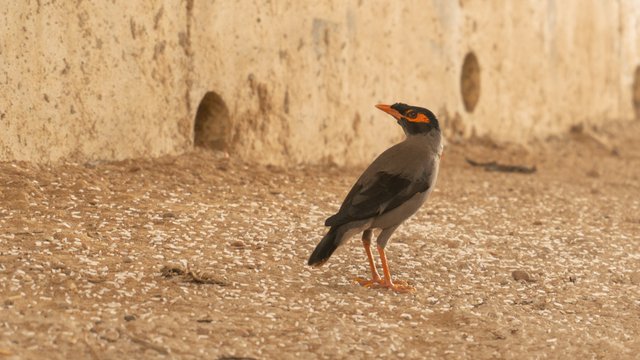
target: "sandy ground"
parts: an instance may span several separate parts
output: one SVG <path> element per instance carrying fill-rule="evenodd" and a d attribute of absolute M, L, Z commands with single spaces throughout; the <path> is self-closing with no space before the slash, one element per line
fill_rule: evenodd
<path fill-rule="evenodd" d="M 215 153 L 198 151 L 178 157 L 110 163 L 67 164 L 50 167 L 19 163 L 0 163 L 0 359 L 229 358 L 281 359 L 358 358 L 632 358 L 640 352 L 640 133 L 640 121 L 605 132 L 590 130 L 524 147 L 502 146 L 480 141 L 446 147 L 438 186 L 427 205 L 398 231 L 387 248 L 392 273 L 417 287 L 414 294 L 398 294 L 382 289 L 366 289 L 352 283 L 355 277 L 368 275 L 365 255 L 357 238 L 341 248 L 322 269 L 306 267 L 308 255 L 323 234 L 323 219 L 334 212 L 362 168 L 302 167 L 291 169 L 247 165 Z M 538 172 L 529 175 L 489 172 L 465 163 L 465 157 L 537 166 Z"/>

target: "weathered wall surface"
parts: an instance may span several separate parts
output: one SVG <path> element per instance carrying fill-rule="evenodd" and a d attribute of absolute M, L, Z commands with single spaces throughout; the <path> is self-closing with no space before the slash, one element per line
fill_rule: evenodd
<path fill-rule="evenodd" d="M 187 56 L 180 40 L 186 30 L 187 14 L 184 6 L 173 0 L 124 2 L 66 1 L 6 1 L 0 9 L 0 30 L 2 34 L 0 49 L 0 160 L 28 160 L 43 162 L 59 160 L 116 159 L 174 153 L 189 147 L 192 117 L 185 98 L 187 92 Z"/>
<path fill-rule="evenodd" d="M 244 0 L 240 1 L 163 1 L 127 3 L 87 2 L 22 2 L 0 8 L 0 27 L 3 32 L 0 55 L 0 160 L 116 159 L 176 153 L 189 148 L 193 144 L 192 128 L 201 99 L 210 93 L 200 110 L 200 129 L 214 129 L 217 146 L 250 160 L 277 163 L 288 161 L 353 163 L 366 162 L 402 135 L 392 119 L 372 107 L 375 103 L 400 101 L 429 107 L 440 116 L 449 136 L 487 135 L 499 140 L 522 141 L 565 131 L 575 123 L 601 124 L 607 121 L 634 119 L 633 90 L 635 70 L 640 61 L 640 4 L 631 0 L 608 1 L 431 1 L 375 2 L 338 0 L 321 2 Z M 479 98 L 472 112 L 465 108 L 460 86 L 464 58 L 472 51 L 479 63 Z"/>

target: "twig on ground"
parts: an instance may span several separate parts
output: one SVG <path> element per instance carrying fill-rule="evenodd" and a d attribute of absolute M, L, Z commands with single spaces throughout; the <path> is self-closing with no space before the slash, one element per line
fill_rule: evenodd
<path fill-rule="evenodd" d="M 514 173 L 530 174 L 536 172 L 537 170 L 535 166 L 531 167 L 528 167 L 520 165 L 508 165 L 500 164 L 494 161 L 488 162 L 478 162 L 468 158 L 464 158 L 470 165 L 483 168 L 487 171 Z"/>

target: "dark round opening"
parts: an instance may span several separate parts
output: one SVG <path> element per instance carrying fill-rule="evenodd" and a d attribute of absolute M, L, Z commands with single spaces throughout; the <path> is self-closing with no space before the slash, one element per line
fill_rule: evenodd
<path fill-rule="evenodd" d="M 479 100 L 480 94 L 480 68 L 478 60 L 476 56 L 473 52 L 469 52 L 465 57 L 463 63 L 461 75 L 461 80 L 460 84 L 461 88 L 461 93 L 465 108 L 467 112 L 473 112 Z"/>
<path fill-rule="evenodd" d="M 195 120 L 194 131 L 194 142 L 195 146 L 216 150 L 226 150 L 229 144 L 230 124 L 230 117 L 228 108 L 222 98 L 216 92 L 210 91 L 205 94 L 198 107 Z"/>

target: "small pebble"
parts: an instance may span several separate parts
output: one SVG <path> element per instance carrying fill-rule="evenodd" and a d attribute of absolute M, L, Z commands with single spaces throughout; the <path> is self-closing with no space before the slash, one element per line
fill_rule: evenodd
<path fill-rule="evenodd" d="M 599 172 L 597 170 L 593 169 L 589 171 L 586 174 L 588 177 L 597 178 L 600 176 Z"/>
<path fill-rule="evenodd" d="M 512 272 L 512 276 L 514 280 L 519 281 L 524 280 L 522 281 L 532 282 L 534 281 L 528 272 L 521 270 L 516 270 Z"/>
<path fill-rule="evenodd" d="M 114 342 L 118 340 L 120 336 L 119 332 L 116 329 L 111 328 L 107 329 L 101 334 L 101 338 L 102 338 L 110 342 Z"/>
<path fill-rule="evenodd" d="M 237 248 L 241 249 L 246 247 L 246 244 L 241 240 L 235 240 L 230 243 L 231 246 Z"/>

